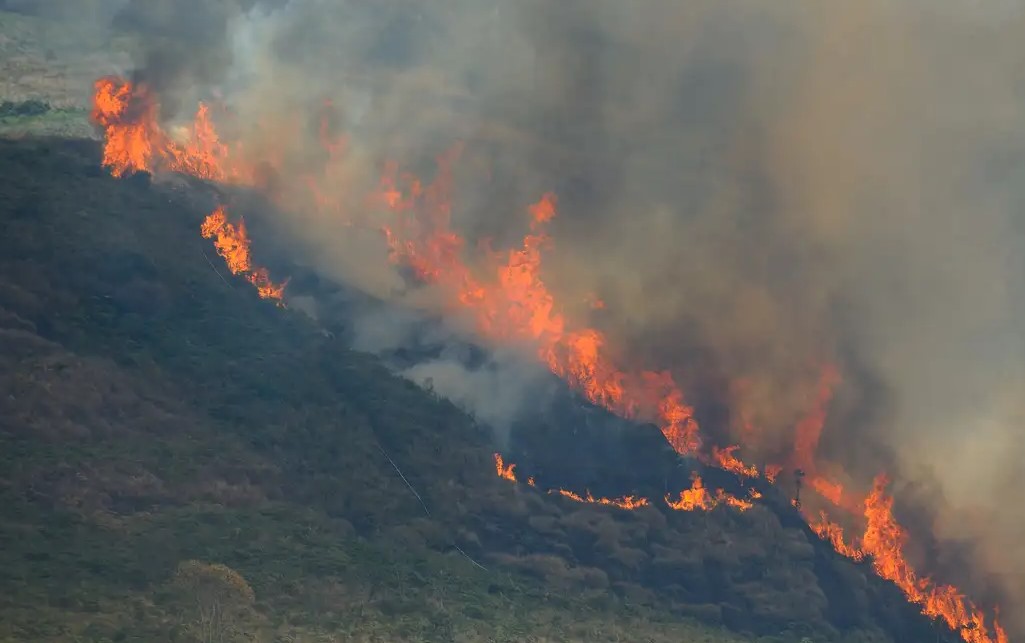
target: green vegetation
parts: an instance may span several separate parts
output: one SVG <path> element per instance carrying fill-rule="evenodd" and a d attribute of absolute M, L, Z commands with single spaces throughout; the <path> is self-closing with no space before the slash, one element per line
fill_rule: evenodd
<path fill-rule="evenodd" d="M 13 136 L 35 135 L 80 136 L 88 134 L 92 129 L 88 119 L 88 111 L 83 108 L 66 107 L 54 108 L 41 100 L 31 99 L 19 102 L 3 101 L 0 105 L 0 135 Z"/>

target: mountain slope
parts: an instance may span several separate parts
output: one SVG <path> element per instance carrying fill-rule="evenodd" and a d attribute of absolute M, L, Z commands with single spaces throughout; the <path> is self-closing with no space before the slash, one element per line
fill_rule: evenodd
<path fill-rule="evenodd" d="M 224 636 L 268 640 L 506 641 L 545 640 L 828 641 L 936 640 L 937 633 L 895 589 L 817 541 L 778 496 L 750 511 L 674 512 L 654 506 L 635 511 L 583 505 L 496 477 L 490 435 L 452 405 L 392 374 L 376 359 L 350 350 L 299 313 L 261 301 L 245 282 L 231 278 L 198 232 L 215 188 L 191 183 L 151 185 L 146 176 L 115 182 L 100 169 L 94 141 L 0 140 L 0 469 L 0 640 L 193 640 L 200 617 L 194 599 L 221 600 L 244 583 L 255 597 L 235 610 Z M 659 471 L 640 428 L 584 450 L 565 437 L 581 406 L 520 428 L 519 449 L 544 454 L 550 471 L 559 459 L 593 463 L 592 469 L 551 481 L 566 485 L 599 483 L 609 469 L 608 455 L 638 459 L 628 465 Z M 203 561 L 207 581 L 218 573 L 215 594 L 180 591 L 192 560 Z"/>

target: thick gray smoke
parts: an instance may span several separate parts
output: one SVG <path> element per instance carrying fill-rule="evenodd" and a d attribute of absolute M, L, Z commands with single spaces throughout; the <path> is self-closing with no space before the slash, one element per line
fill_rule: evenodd
<path fill-rule="evenodd" d="M 552 188 L 561 201 L 543 274 L 573 323 L 600 325 L 624 365 L 672 369 L 699 410 L 729 408 L 728 417 L 708 411 L 707 429 L 723 442 L 742 440 L 755 456 L 787 454 L 796 422 L 812 408 L 820 366 L 835 363 L 844 376 L 822 438 L 820 456 L 841 465 L 856 489 L 885 467 L 929 509 L 911 530 L 970 544 L 977 577 L 964 580 L 1001 596 L 1013 628 L 1025 633 L 1025 623 L 1012 607 L 1025 604 L 1025 515 L 1015 484 L 1025 438 L 1025 286 L 1025 6 L 1014 0 L 967 4 L 950 0 L 767 3 L 753 0 L 559 0 L 398 0 L 382 2 L 296 0 L 276 4 L 200 3 L 194 12 L 180 12 L 179 3 L 135 3 L 117 15 L 136 24 L 156 24 L 161 37 L 176 43 L 171 65 L 158 55 L 139 61 L 154 80 L 162 69 L 179 96 L 220 90 L 232 105 L 250 151 L 296 138 L 293 124 L 308 122 L 312 107 L 331 98 L 339 130 L 348 134 L 346 157 L 322 183 L 343 207 L 318 212 L 291 191 L 297 177 L 277 176 L 278 202 L 295 205 L 280 226 L 319 270 L 399 303 L 430 308 L 431 289 L 410 289 L 392 265 L 376 227 L 349 224 L 372 215 L 362 198 L 376 182 L 382 160 L 394 159 L 420 174 L 430 174 L 431 159 L 459 138 L 467 149 L 457 166 L 454 226 L 471 241 L 488 236 L 500 248 L 524 235 L 524 207 Z M 487 369 L 481 380 L 441 359 L 407 373 L 462 402 L 520 386 L 518 369 Z M 305 128 L 310 151 L 290 154 L 296 168 L 324 153 Z M 492 423 L 516 409 L 500 403 L 487 411 Z M 597 313 L 582 303 L 593 293 L 606 303 Z"/>

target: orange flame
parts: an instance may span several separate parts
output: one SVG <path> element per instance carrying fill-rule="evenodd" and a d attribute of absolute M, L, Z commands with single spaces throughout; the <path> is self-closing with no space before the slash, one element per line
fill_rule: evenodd
<path fill-rule="evenodd" d="M 201 224 L 201 233 L 204 238 L 213 238 L 215 247 L 218 253 L 225 261 L 230 272 L 237 275 L 242 274 L 257 290 L 260 297 L 281 301 L 286 284 L 273 284 L 265 268 L 252 268 L 249 250 L 250 242 L 244 220 L 240 219 L 238 225 L 228 222 L 224 207 L 219 205 Z"/>
<path fill-rule="evenodd" d="M 551 494 L 557 494 L 580 503 L 598 504 L 628 510 L 632 510 L 651 504 L 648 499 L 630 495 L 617 498 L 595 497 L 588 491 L 583 496 L 565 489 L 554 489 L 547 492 Z M 503 457 L 496 452 L 493 456 L 497 475 L 501 478 L 513 482 L 517 481 L 515 473 L 515 464 L 506 464 Z M 528 486 L 536 487 L 534 478 L 530 477 L 527 481 Z"/>
<path fill-rule="evenodd" d="M 223 181 L 242 178 L 240 172 L 231 168 L 229 148 L 222 143 L 211 120 L 208 108 L 200 103 L 186 141 L 179 143 L 171 140 L 159 124 L 159 105 L 147 87 L 114 76 L 97 79 L 94 85 L 92 118 L 105 132 L 103 163 L 115 177 L 142 171 L 170 170 L 201 178 Z M 249 251 L 250 242 L 243 220 L 236 226 L 228 222 L 223 206 L 218 208 L 202 223 L 201 232 L 204 238 L 213 238 L 218 254 L 224 258 L 231 273 L 243 275 L 257 290 L 260 297 L 281 301 L 285 285 L 272 282 L 266 269 L 252 266 Z"/>
<path fill-rule="evenodd" d="M 809 524 L 812 529 L 820 538 L 829 542 L 837 552 L 844 556 L 857 561 L 863 561 L 865 554 L 860 549 L 851 546 L 845 543 L 843 537 L 844 536 L 842 527 L 830 521 L 825 512 L 820 512 L 820 520 L 816 522 L 810 522 Z"/>
<path fill-rule="evenodd" d="M 425 188 L 417 177 L 408 174 L 398 175 L 398 166 L 393 163 L 387 164 L 380 185 L 380 201 L 400 217 L 394 224 L 383 228 L 392 261 L 410 266 L 419 280 L 426 283 L 461 277 L 465 271 L 459 255 L 463 245 L 463 239 L 450 230 L 452 192 L 453 188 L 452 166 L 462 153 L 462 146 L 456 146 L 436 159 L 439 169 L 434 182 Z M 404 198 L 401 188 L 402 183 L 408 185 L 409 196 Z"/>
<path fill-rule="evenodd" d="M 501 478 L 508 480 L 512 482 L 516 482 L 516 477 L 514 472 L 516 465 L 514 464 L 505 465 L 502 456 L 497 453 L 493 454 L 497 475 Z"/>
<path fill-rule="evenodd" d="M 679 492 L 679 500 L 674 500 L 671 495 L 665 495 L 665 501 L 672 509 L 680 511 L 693 511 L 698 510 L 709 511 L 720 505 L 730 506 L 744 512 L 754 506 L 752 501 L 761 497 L 760 493 L 752 489 L 749 500 L 738 498 L 719 488 L 714 495 L 709 493 L 705 487 L 702 478 L 695 473 L 691 488 Z"/>
<path fill-rule="evenodd" d="M 603 497 L 595 498 L 589 491 L 583 496 L 564 489 L 557 489 L 548 492 L 551 493 L 556 493 L 577 502 L 583 503 L 598 504 L 615 507 L 627 510 L 634 510 L 651 504 L 648 499 L 642 497 L 630 496 L 626 496 L 618 498 L 609 498 Z"/>
<path fill-rule="evenodd" d="M 864 502 L 864 515 L 867 525 L 859 545 L 845 543 L 842 528 L 828 520 L 823 512 L 819 521 L 812 524 L 812 529 L 822 538 L 829 541 L 839 553 L 856 560 L 870 559 L 877 575 L 896 584 L 911 602 L 921 606 L 923 615 L 940 619 L 952 630 L 958 632 L 966 643 L 1007 643 L 1007 635 L 994 617 L 992 637 L 986 625 L 984 612 L 969 601 L 953 586 L 936 583 L 928 578 L 919 577 L 904 555 L 904 547 L 908 538 L 907 533 L 896 520 L 893 514 L 893 498 L 886 494 L 887 478 L 881 474 L 875 480 L 872 491 Z"/>
<path fill-rule="evenodd" d="M 200 178 L 219 181 L 240 180 L 239 172 L 231 170 L 231 161 L 228 147 L 221 141 L 211 120 L 209 108 L 202 102 L 199 106 L 185 142 L 180 144 L 167 142 L 163 152 L 162 163 L 167 169 Z"/>
<path fill-rule="evenodd" d="M 733 454 L 739 449 L 739 445 L 734 445 L 723 449 L 713 446 L 712 449 L 712 461 L 718 466 L 723 469 L 744 477 L 756 478 L 760 475 L 757 466 L 747 466 Z"/>
<path fill-rule="evenodd" d="M 103 163 L 115 178 L 136 172 L 170 171 L 210 180 L 251 184 L 253 180 L 252 171 L 234 155 L 228 145 L 222 142 L 212 121 L 208 106 L 200 102 L 194 118 L 181 141 L 172 139 L 161 126 L 159 120 L 159 104 L 147 86 L 139 85 L 118 77 L 104 77 L 94 82 L 92 121 L 104 130 L 105 138 Z"/>
<path fill-rule="evenodd" d="M 127 81 L 112 77 L 105 77 L 96 81 L 91 119 L 105 130 L 105 141 L 102 164 L 117 178 L 127 173 L 150 170 L 155 141 L 162 141 L 163 135 L 157 123 L 157 104 L 146 88 L 137 88 Z"/>
<path fill-rule="evenodd" d="M 840 382 L 839 370 L 834 366 L 829 363 L 822 368 L 812 409 L 795 427 L 793 454 L 790 461 L 795 468 L 803 469 L 810 477 L 809 483 L 812 489 L 834 505 L 840 506 L 844 504 L 843 486 L 819 473 L 816 454 L 832 397 L 836 387 Z M 845 507 L 856 512 L 856 505 L 849 504 Z"/>
<path fill-rule="evenodd" d="M 969 643 L 992 643 L 995 639 L 990 637 L 985 626 L 985 618 L 982 612 L 964 598 L 956 588 L 948 585 L 937 585 L 927 578 L 919 578 L 902 554 L 908 536 L 892 514 L 893 500 L 884 492 L 888 482 L 885 476 L 878 476 L 875 481 L 872 492 L 865 501 L 865 516 L 868 522 L 861 547 L 872 558 L 875 571 L 881 577 L 892 581 L 900 587 L 910 601 L 922 605 L 923 613 L 934 618 L 940 618 L 952 629 L 961 633 L 963 639 Z"/>

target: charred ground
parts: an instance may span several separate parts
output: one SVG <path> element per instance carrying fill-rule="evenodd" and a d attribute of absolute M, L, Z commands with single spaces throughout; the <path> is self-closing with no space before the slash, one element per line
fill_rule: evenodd
<path fill-rule="evenodd" d="M 392 373 L 381 360 L 346 349 L 343 333 L 325 333 L 300 312 L 276 308 L 218 268 L 198 230 L 210 199 L 204 186 L 113 180 L 100 169 L 97 144 L 82 139 L 0 139 L 0 546 L 0 640 L 190 640 L 187 611 L 168 587 L 176 566 L 189 558 L 228 565 L 250 582 L 257 598 L 238 627 L 271 640 L 598 640 L 935 641 L 938 631 L 905 602 L 900 592 L 818 542 L 782 497 L 765 488 L 766 500 L 749 512 L 674 513 L 658 506 L 629 511 L 583 505 L 495 477 L 492 436 L 455 407 Z M 656 497 L 686 480 L 691 466 L 668 453 L 654 427 L 632 427 L 563 393 L 545 413 L 514 428 L 507 455 L 542 484 L 610 494 L 643 493 Z M 338 286 L 310 280 L 307 294 L 328 298 Z M 410 493 L 396 466 L 423 500 Z"/>

